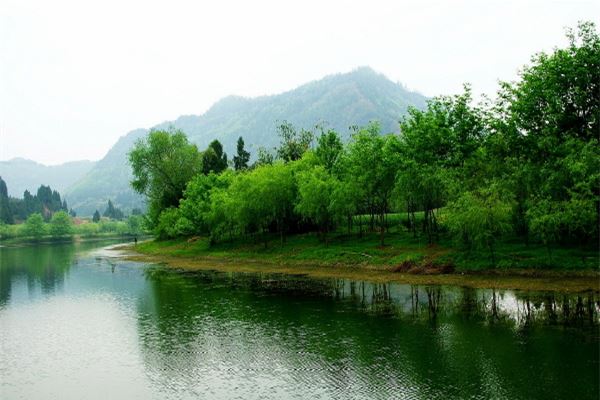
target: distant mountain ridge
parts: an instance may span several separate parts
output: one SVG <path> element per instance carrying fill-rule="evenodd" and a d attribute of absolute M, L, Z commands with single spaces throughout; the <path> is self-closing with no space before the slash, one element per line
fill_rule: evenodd
<path fill-rule="evenodd" d="M 230 160 L 235 150 L 235 144 L 239 136 L 243 137 L 249 151 L 254 157 L 259 146 L 270 148 L 277 145 L 279 140 L 276 133 L 277 122 L 286 120 L 299 128 L 312 128 L 319 123 L 338 131 L 347 140 L 350 126 L 366 124 L 371 121 L 378 120 L 384 133 L 398 132 L 400 118 L 405 115 L 408 107 L 425 108 L 427 98 L 392 81 L 368 67 L 361 67 L 349 73 L 330 75 L 281 94 L 251 98 L 228 96 L 217 102 L 202 115 L 184 115 L 173 121 L 167 121 L 153 127 L 182 129 L 201 151 L 215 138 L 222 142 Z M 80 215 L 90 215 L 97 209 L 102 210 L 110 197 L 118 207 L 126 211 L 143 205 L 141 197 L 135 194 L 130 187 L 131 173 L 127 160 L 127 153 L 137 139 L 147 134 L 149 130 L 137 129 L 123 136 L 95 166 L 85 176 L 66 190 L 67 197 Z"/>
<path fill-rule="evenodd" d="M 14 158 L 7 161 L 0 161 L 0 175 L 6 182 L 9 195 L 13 197 L 22 198 L 25 190 L 29 190 L 33 194 L 35 194 L 40 185 L 49 185 L 53 190 L 57 190 L 62 195 L 67 188 L 79 180 L 94 167 L 95 162 L 86 160 L 68 162 L 63 164 L 49 166 L 30 160 L 22 158 Z"/>

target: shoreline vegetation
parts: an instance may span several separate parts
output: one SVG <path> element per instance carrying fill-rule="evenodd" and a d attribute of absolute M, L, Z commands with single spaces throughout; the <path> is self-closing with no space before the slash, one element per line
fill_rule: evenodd
<path fill-rule="evenodd" d="M 441 245 L 430 246 L 406 239 L 405 235 L 390 234 L 390 245 L 383 247 L 377 246 L 377 234 L 360 240 L 342 236 L 325 246 L 312 235 L 291 236 L 283 246 L 275 245 L 265 250 L 260 243 L 236 242 L 210 246 L 206 238 L 177 239 L 164 241 L 148 240 L 135 245 L 127 244 L 114 247 L 123 252 L 122 256 L 128 260 L 160 264 L 187 271 L 202 270 L 213 270 L 232 273 L 277 273 L 293 275 L 305 275 L 317 278 L 339 278 L 377 282 L 391 282 L 427 285 L 452 285 L 482 288 L 513 289 L 568 292 L 600 291 L 600 274 L 591 259 L 588 268 L 534 268 L 535 263 L 542 262 L 545 249 L 532 247 L 527 254 L 515 255 L 516 259 L 527 260 L 513 267 L 497 268 L 483 267 L 485 255 L 472 254 L 469 258 L 455 249 Z M 560 259 L 573 261 L 580 254 L 569 254 L 569 249 L 558 249 L 554 252 Z M 507 245 L 502 251 L 508 252 L 518 249 L 518 245 Z M 587 257 L 593 257 L 593 251 Z"/>
<path fill-rule="evenodd" d="M 568 286 L 598 290 L 600 198 L 600 117 L 600 37 L 593 22 L 581 22 L 576 30 L 567 30 L 568 47 L 535 54 L 515 82 L 501 82 L 495 100 L 486 97 L 476 105 L 468 84 L 461 95 L 433 97 L 424 109 L 411 108 L 399 121 L 399 132 L 387 134 L 375 120 L 365 126 L 352 126 L 346 134 L 319 124 L 313 130 L 277 120 L 278 148 L 260 148 L 254 157 L 246 150 L 244 139 L 239 137 L 233 161 L 229 159 L 219 140 L 213 140 L 203 152 L 190 142 L 185 132 L 172 129 L 151 130 L 147 136 L 138 140 L 128 155 L 133 177 L 131 187 L 147 199 L 146 224 L 158 240 L 138 245 L 138 252 L 178 266 L 210 268 L 218 264 L 234 270 L 243 268 L 319 274 L 315 267 L 348 274 L 353 267 L 370 280 L 383 276 L 439 276 L 438 280 L 464 285 L 469 275 L 493 276 L 487 284 L 495 283 L 500 275 L 551 276 L 553 289 L 569 290 Z M 585 282 L 568 282 L 564 277 Z"/>
<path fill-rule="evenodd" d="M 117 238 L 137 238 L 149 236 L 143 227 L 143 215 L 133 215 L 124 220 L 116 220 L 104 217 L 96 222 L 79 218 L 77 224 L 73 224 L 73 218 L 69 217 L 65 211 L 58 211 L 53 214 L 49 221 L 45 223 L 41 214 L 35 213 L 28 217 L 24 223 L 9 225 L 0 223 L 0 246 L 13 245 L 58 243 Z"/>
<path fill-rule="evenodd" d="M 110 240 L 129 239 L 133 242 L 135 237 L 139 240 L 146 240 L 151 236 L 146 234 L 140 235 L 131 234 L 127 233 L 123 234 L 117 233 L 107 233 L 105 234 L 98 234 L 93 236 L 77 235 L 70 235 L 58 237 L 54 236 L 47 236 L 40 238 L 22 237 L 18 237 L 0 240 L 0 247 L 11 247 L 35 245 L 59 244 L 68 243 L 74 243 L 100 241 Z"/>

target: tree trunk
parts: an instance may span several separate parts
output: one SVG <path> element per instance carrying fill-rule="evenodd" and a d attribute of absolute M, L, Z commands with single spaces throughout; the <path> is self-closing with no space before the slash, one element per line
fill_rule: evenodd
<path fill-rule="evenodd" d="M 380 245 L 383 246 L 386 244 L 384 242 L 385 238 L 385 212 L 382 212 L 380 216 Z"/>

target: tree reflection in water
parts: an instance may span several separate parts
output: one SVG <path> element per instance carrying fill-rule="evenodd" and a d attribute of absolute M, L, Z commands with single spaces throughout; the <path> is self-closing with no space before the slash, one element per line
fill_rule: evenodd
<path fill-rule="evenodd" d="M 147 270 L 147 278 L 152 288 L 151 297 L 139 303 L 139 328 L 147 366 L 163 384 L 192 385 L 199 391 L 226 386 L 230 379 L 243 391 L 244 383 L 266 379 L 275 387 L 285 387 L 293 392 L 301 386 L 304 394 L 315 396 L 333 393 L 334 397 L 373 398 L 403 397 L 446 398 L 487 398 L 492 397 L 523 398 L 597 398 L 598 352 L 598 293 L 564 294 L 437 286 L 423 286 L 358 282 L 339 279 L 315 279 L 299 276 L 205 272 L 181 273 L 156 268 Z M 170 369 L 169 365 L 177 365 L 179 370 Z"/>

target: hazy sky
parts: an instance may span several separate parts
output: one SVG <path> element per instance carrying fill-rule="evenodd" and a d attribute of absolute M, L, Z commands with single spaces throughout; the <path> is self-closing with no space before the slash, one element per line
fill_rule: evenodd
<path fill-rule="evenodd" d="M 599 21 L 600 1 L 362 1 L 186 1 L 112 0 L 94 1 L 40 0 L 0 0 L 0 160 L 23 156 L 49 165 L 72 160 L 101 158 L 120 136 L 135 128 L 148 127 L 183 114 L 201 114 L 214 102 L 229 94 L 252 96 L 278 93 L 332 73 L 349 71 L 358 66 L 366 65 L 428 96 L 458 92 L 463 82 L 471 82 L 476 92 L 494 93 L 498 80 L 514 79 L 518 70 L 534 52 L 565 45 L 564 26 L 575 26 L 580 19 Z"/>

